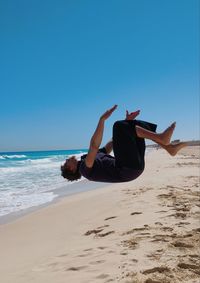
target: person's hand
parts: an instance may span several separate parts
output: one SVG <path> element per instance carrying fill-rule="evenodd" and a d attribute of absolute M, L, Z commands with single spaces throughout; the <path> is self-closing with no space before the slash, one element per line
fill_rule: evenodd
<path fill-rule="evenodd" d="M 140 114 L 140 110 L 138 110 L 134 112 L 129 113 L 126 109 L 126 120 L 133 120 Z"/>
<path fill-rule="evenodd" d="M 111 109 L 107 110 L 100 118 L 100 120 L 104 121 L 109 118 L 116 109 L 117 107 L 117 105 L 114 105 Z"/>

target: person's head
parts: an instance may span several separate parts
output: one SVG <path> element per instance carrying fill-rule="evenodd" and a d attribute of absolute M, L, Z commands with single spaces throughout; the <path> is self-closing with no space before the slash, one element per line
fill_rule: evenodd
<path fill-rule="evenodd" d="M 72 181 L 77 180 L 81 178 L 81 173 L 79 171 L 78 164 L 78 160 L 74 157 L 76 156 L 71 156 L 73 157 L 67 158 L 65 162 L 61 167 L 61 176 L 62 176 L 67 179 L 69 180 L 67 181 Z"/>

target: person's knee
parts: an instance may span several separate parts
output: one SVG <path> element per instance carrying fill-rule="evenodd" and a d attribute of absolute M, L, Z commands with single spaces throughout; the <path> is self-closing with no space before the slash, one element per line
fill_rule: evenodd
<path fill-rule="evenodd" d="M 118 120 L 120 121 L 116 121 L 113 126 L 113 128 L 114 130 L 120 128 L 122 128 L 124 123 L 124 120 Z"/>
<path fill-rule="evenodd" d="M 136 124 L 137 126 L 137 120 L 118 120 L 120 121 L 116 121 L 113 126 L 114 131 L 116 129 L 123 129 L 131 127 L 129 126 L 134 127 Z"/>

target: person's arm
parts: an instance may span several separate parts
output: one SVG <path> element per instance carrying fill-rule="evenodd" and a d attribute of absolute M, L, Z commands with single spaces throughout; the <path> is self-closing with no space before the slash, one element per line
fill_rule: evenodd
<path fill-rule="evenodd" d="M 106 153 L 109 154 L 112 152 L 113 148 L 113 141 L 112 140 L 110 141 L 105 145 Z"/>
<path fill-rule="evenodd" d="M 94 163 L 95 158 L 101 144 L 103 136 L 104 128 L 104 124 L 106 119 L 108 119 L 117 107 L 117 105 L 116 105 L 110 109 L 103 114 L 100 118 L 96 129 L 91 139 L 90 144 L 89 150 L 85 160 L 85 163 L 88 168 L 92 168 Z"/>

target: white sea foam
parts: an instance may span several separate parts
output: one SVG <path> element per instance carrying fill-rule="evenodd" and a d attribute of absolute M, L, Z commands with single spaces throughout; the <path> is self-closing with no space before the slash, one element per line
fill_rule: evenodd
<path fill-rule="evenodd" d="M 42 159 L 37 159 L 33 160 L 29 159 L 28 161 L 33 164 L 45 164 L 50 163 L 55 160 L 52 159 L 54 158 L 44 158 Z"/>
<path fill-rule="evenodd" d="M 32 207 L 44 204 L 48 202 L 50 202 L 58 195 L 53 194 L 52 192 L 44 193 L 36 193 L 19 195 L 19 194 L 9 192 L 9 193 L 4 192 L 4 194 L 1 194 L 0 201 L 0 216 L 6 215 L 10 213 L 16 212 L 22 210 Z M 6 197 L 6 201 L 5 203 L 5 199 Z"/>
<path fill-rule="evenodd" d="M 75 155 L 78 160 L 86 152 L 77 151 L 76 154 L 50 155 L 44 153 L 41 157 L 33 154 L 25 155 L 26 154 L 14 155 L 16 154 L 8 155 L 0 155 L 1 159 L 0 168 L 0 216 L 42 204 L 52 201 L 57 196 L 52 192 L 61 187 L 67 187 L 72 184 L 61 177 L 60 167 L 65 161 L 65 159 L 73 155 Z M 9 158 L 4 158 L 5 156 L 9 156 Z M 80 182 L 85 178 L 81 178 Z"/>
<path fill-rule="evenodd" d="M 28 156 L 24 155 L 3 155 L 3 158 L 5 159 L 9 159 L 20 158 L 18 159 L 22 158 L 26 158 Z"/>

